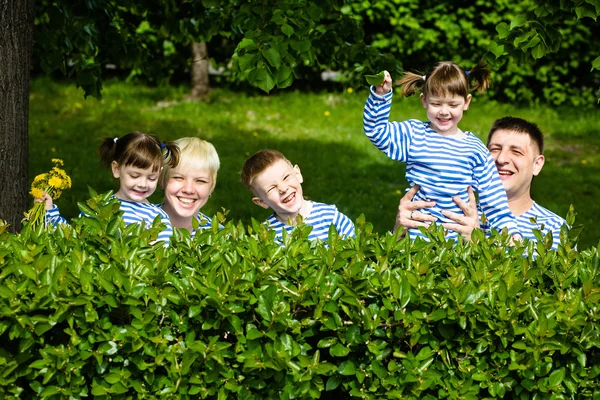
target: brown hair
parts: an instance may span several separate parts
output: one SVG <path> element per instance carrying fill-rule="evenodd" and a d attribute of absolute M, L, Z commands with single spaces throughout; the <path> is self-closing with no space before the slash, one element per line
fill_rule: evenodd
<path fill-rule="evenodd" d="M 539 154 L 542 155 L 544 151 L 544 141 L 543 134 L 537 124 L 525 120 L 521 118 L 508 116 L 499 119 L 494 122 L 489 132 L 487 144 L 489 145 L 495 132 L 499 130 L 505 130 L 521 134 L 525 134 L 529 136 L 532 142 L 536 144 Z"/>
<path fill-rule="evenodd" d="M 135 167 L 145 169 L 150 168 L 154 171 L 159 171 L 163 165 L 163 158 L 168 157 L 171 165 L 177 165 L 179 152 L 177 147 L 173 142 L 161 143 L 156 136 L 143 132 L 135 131 L 125 135 L 120 138 L 105 138 L 99 148 L 101 163 L 110 168 L 113 161 L 120 165 L 126 166 L 131 165 Z"/>
<path fill-rule="evenodd" d="M 485 91 L 490 85 L 490 71 L 487 65 L 484 61 L 480 61 L 475 67 L 467 71 L 464 70 L 454 62 L 444 61 L 436 64 L 430 73 L 426 75 L 417 74 L 412 72 L 406 72 L 397 83 L 402 87 L 402 96 L 409 96 L 421 89 L 423 94 L 427 97 L 433 96 L 456 95 L 460 96 L 466 99 L 471 91 L 478 90 L 481 92 Z"/>
<path fill-rule="evenodd" d="M 283 160 L 291 164 L 291 163 L 280 151 L 269 149 L 265 149 L 256 153 L 247 159 L 244 164 L 241 171 L 241 182 L 252 191 L 252 184 L 255 177 L 279 160 Z"/>

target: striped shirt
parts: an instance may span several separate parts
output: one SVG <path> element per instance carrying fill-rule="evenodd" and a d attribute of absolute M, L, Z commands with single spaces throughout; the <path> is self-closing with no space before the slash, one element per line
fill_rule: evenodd
<path fill-rule="evenodd" d="M 328 240 L 328 232 L 332 223 L 340 236 L 355 237 L 354 224 L 347 216 L 337 210 L 336 206 L 316 202 L 312 202 L 312 207 L 309 216 L 303 220 L 303 224 L 314 227 L 307 238 L 310 240 L 315 240 L 319 239 L 325 242 Z M 289 233 L 296 227 L 294 226 L 285 224 L 278 220 L 274 213 L 263 223 L 276 232 L 276 240 L 281 241 L 283 228 Z"/>
<path fill-rule="evenodd" d="M 516 219 L 510 211 L 505 190 L 502 184 L 493 159 L 487 148 L 480 139 L 470 132 L 464 132 L 467 136 L 463 138 L 448 137 L 441 135 L 431 128 L 428 122 L 413 120 L 401 122 L 389 122 L 392 99 L 392 92 L 383 96 L 377 95 L 372 86 L 370 95 L 365 105 L 363 121 L 365 134 L 374 145 L 391 159 L 406 162 L 406 178 L 411 186 L 418 184 L 420 188 L 413 201 L 424 200 L 436 202 L 436 206 L 425 211 L 436 217 L 439 223 L 453 221 L 442 215 L 442 209 L 462 214 L 461 210 L 452 200 L 453 196 L 459 196 L 463 201 L 468 202 L 468 187 L 471 186 L 479 194 L 479 204 L 493 228 L 500 230 L 507 227 L 509 234 L 519 233 Z M 422 237 L 428 239 L 417 229 L 409 229 L 410 238 Z M 446 235 L 446 239 L 457 239 L 457 232 L 449 231 Z"/>
<path fill-rule="evenodd" d="M 523 237 L 533 241 L 538 241 L 532 230 L 540 230 L 544 237 L 551 232 L 553 240 L 552 249 L 557 250 L 560 243 L 560 232 L 563 225 L 567 225 L 567 222 L 559 216 L 534 202 L 531 208 L 517 218 L 517 222 L 520 232 Z M 489 225 L 485 223 L 481 223 L 481 229 L 485 231 L 489 231 Z"/>
<path fill-rule="evenodd" d="M 157 205 L 148 203 L 134 202 L 118 199 L 120 204 L 120 210 L 123 214 L 121 216 L 126 225 L 144 222 L 146 228 L 150 227 L 157 216 L 159 216 L 162 223 L 166 225 L 165 229 L 159 233 L 158 240 L 168 242 L 172 234 L 172 227 L 168 216 L 164 210 Z M 47 210 L 46 217 L 46 222 L 50 224 L 56 225 L 60 223 L 67 224 L 66 219 L 61 216 L 58 208 L 55 204 L 51 210 Z M 83 213 L 79 216 L 86 216 Z"/>

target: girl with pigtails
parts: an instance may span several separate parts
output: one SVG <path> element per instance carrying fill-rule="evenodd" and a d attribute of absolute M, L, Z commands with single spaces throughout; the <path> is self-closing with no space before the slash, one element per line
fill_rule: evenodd
<path fill-rule="evenodd" d="M 412 201 L 422 200 L 431 202 L 435 206 L 419 212 L 430 214 L 430 221 L 436 221 L 445 226 L 453 223 L 463 212 L 455 202 L 457 197 L 467 204 L 472 197 L 472 188 L 478 192 L 480 208 L 491 227 L 499 230 L 506 229 L 513 239 L 521 239 L 515 219 L 508 207 L 507 197 L 493 159 L 485 145 L 473 133 L 461 130 L 458 125 L 471 102 L 471 92 L 477 90 L 482 92 L 488 88 L 490 81 L 490 72 L 485 63 L 481 62 L 472 69 L 465 71 L 454 62 L 440 62 L 426 75 L 406 72 L 398 82 L 403 96 L 409 96 L 420 91 L 420 99 L 426 111 L 427 121 L 412 119 L 400 122 L 389 122 L 392 99 L 392 78 L 388 72 L 384 71 L 385 78 L 382 84 L 370 87 L 370 94 L 365 105 L 363 121 L 365 134 L 374 145 L 391 159 L 406 162 L 406 177 L 411 187 L 418 184 L 419 190 Z M 408 229 L 411 239 L 418 237 L 428 238 L 417 229 Z M 457 231 L 446 231 L 446 239 L 457 239 Z"/>
<path fill-rule="evenodd" d="M 167 166 L 174 167 L 178 164 L 178 146 L 171 142 L 162 144 L 153 134 L 134 131 L 119 138 L 104 138 L 99 150 L 102 164 L 111 170 L 114 178 L 119 179 L 119 189 L 114 195 L 119 201 L 123 219 L 125 224 L 144 223 L 146 227 L 151 226 L 157 215 L 167 227 L 158 235 L 158 240 L 168 241 L 172 234 L 173 229 L 167 214 L 162 208 L 157 205 L 149 203 L 148 199 L 156 190 L 165 158 L 168 162 Z M 49 196 L 45 194 L 42 198 L 35 200 L 46 202 L 46 222 L 52 224 L 67 223 Z"/>

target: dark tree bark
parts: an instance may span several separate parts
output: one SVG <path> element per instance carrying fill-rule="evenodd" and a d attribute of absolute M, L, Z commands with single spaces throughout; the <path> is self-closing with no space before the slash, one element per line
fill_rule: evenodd
<path fill-rule="evenodd" d="M 195 100 L 203 98 L 210 90 L 208 68 L 208 55 L 206 42 L 192 43 L 192 58 L 191 81 L 192 87 L 191 92 L 188 98 Z"/>
<path fill-rule="evenodd" d="M 34 0 L 0 0 L 0 219 L 5 220 L 11 225 L 10 229 L 15 232 L 21 229 L 21 221 L 28 206 L 28 121 L 30 73 L 34 20 Z"/>

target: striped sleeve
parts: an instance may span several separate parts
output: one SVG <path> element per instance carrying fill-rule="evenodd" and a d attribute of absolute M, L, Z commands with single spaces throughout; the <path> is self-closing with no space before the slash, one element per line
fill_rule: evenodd
<path fill-rule="evenodd" d="M 410 145 L 410 139 L 411 127 L 409 123 L 389 122 L 389 117 L 391 109 L 392 97 L 392 90 L 387 94 L 382 96 L 375 93 L 374 87 L 371 87 L 369 96 L 364 107 L 363 122 L 363 126 L 365 134 L 376 147 L 390 158 L 394 160 L 406 162 L 408 159 L 408 153 Z"/>
<path fill-rule="evenodd" d="M 474 168 L 474 176 L 478 193 L 480 207 L 490 225 L 490 227 L 499 230 L 506 228 L 511 235 L 520 233 L 517 224 L 516 218 L 509 209 L 507 196 L 491 154 L 486 150 L 481 156 L 481 162 Z"/>
<path fill-rule="evenodd" d="M 67 220 L 63 217 L 60 214 L 59 208 L 55 205 L 54 205 L 52 209 L 48 210 L 46 210 L 45 220 L 47 225 L 51 225 L 55 226 L 59 224 L 68 224 Z"/>
<path fill-rule="evenodd" d="M 162 223 L 166 225 L 165 229 L 159 233 L 158 240 L 163 241 L 168 241 L 172 235 L 173 231 L 169 218 L 165 211 L 157 205 L 146 203 L 142 203 L 119 200 L 120 204 L 120 209 L 123 213 L 122 217 L 126 225 L 134 223 L 144 223 L 146 228 L 150 227 L 157 216 L 159 217 Z"/>
<path fill-rule="evenodd" d="M 340 236 L 349 237 L 354 237 L 356 236 L 355 232 L 355 228 L 353 222 L 344 214 L 340 212 L 335 207 L 335 211 L 333 223 L 337 231 Z"/>

